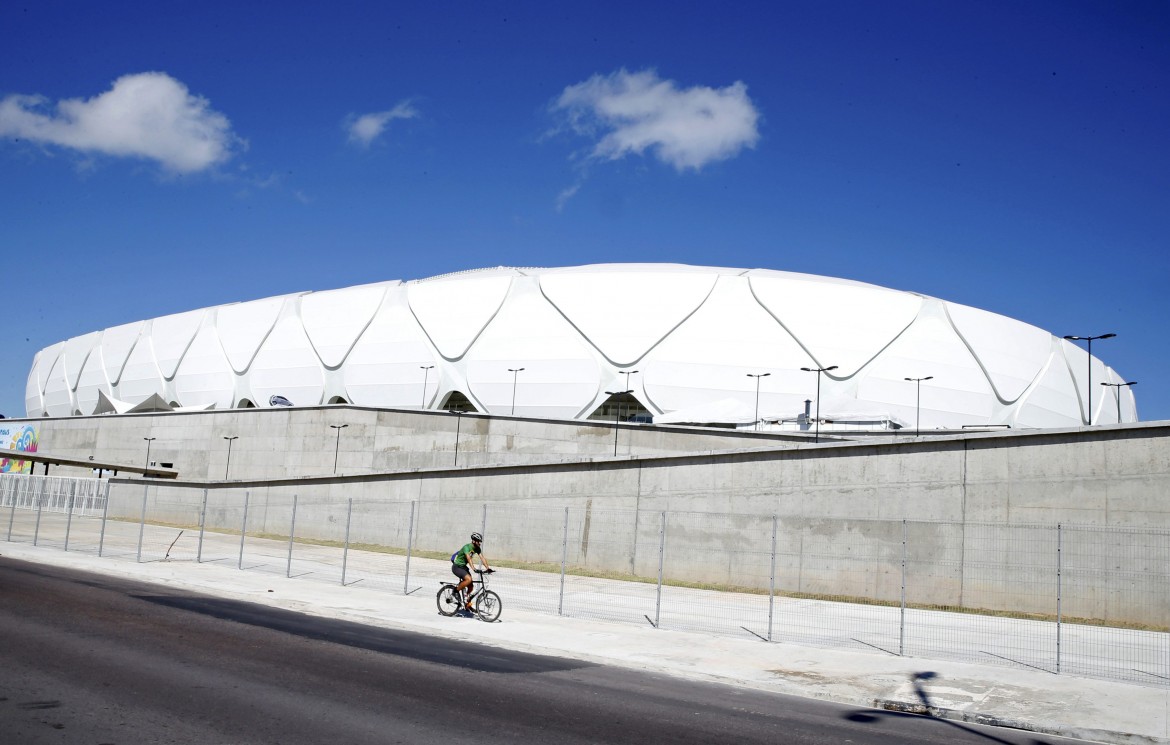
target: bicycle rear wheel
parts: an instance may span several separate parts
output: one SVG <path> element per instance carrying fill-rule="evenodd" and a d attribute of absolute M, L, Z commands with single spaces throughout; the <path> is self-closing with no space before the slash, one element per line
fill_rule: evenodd
<path fill-rule="evenodd" d="M 502 610 L 502 602 L 499 596 L 494 591 L 486 590 L 478 599 L 476 603 L 476 612 L 480 619 L 486 622 L 495 622 L 499 617 Z"/>
<path fill-rule="evenodd" d="M 439 613 L 445 616 L 452 616 L 459 610 L 461 606 L 455 587 L 449 584 L 444 584 L 437 594 L 436 601 Z"/>

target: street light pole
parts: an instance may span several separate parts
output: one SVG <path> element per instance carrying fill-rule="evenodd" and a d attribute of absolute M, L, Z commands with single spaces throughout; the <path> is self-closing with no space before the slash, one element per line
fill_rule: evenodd
<path fill-rule="evenodd" d="M 916 437 L 920 436 L 920 400 L 921 382 L 927 380 L 933 379 L 933 376 L 928 376 L 924 377 L 918 378 L 905 377 L 906 381 L 916 382 L 917 386 L 916 405 Z"/>
<path fill-rule="evenodd" d="M 333 471 L 336 475 L 339 449 L 339 445 L 341 430 L 349 426 L 348 424 L 343 424 L 341 425 L 328 425 L 332 428 L 336 430 L 337 438 L 335 448 L 335 458 Z"/>
<path fill-rule="evenodd" d="M 755 378 L 756 386 L 754 424 L 754 428 L 758 431 L 759 418 L 758 414 L 759 406 L 760 378 L 769 376 L 772 374 L 771 373 L 753 374 L 747 374 L 747 377 Z"/>
<path fill-rule="evenodd" d="M 429 365 L 425 366 L 420 366 L 420 369 L 424 369 L 424 382 L 422 394 L 422 400 L 420 405 L 420 409 L 425 409 L 426 401 L 427 382 L 429 374 L 429 370 L 434 368 L 434 365 Z"/>
<path fill-rule="evenodd" d="M 227 459 L 225 465 L 225 482 L 228 478 L 230 464 L 230 458 L 232 443 L 239 436 L 224 436 L 223 438 L 228 442 Z"/>
<path fill-rule="evenodd" d="M 152 437 L 144 437 L 143 439 L 147 442 L 146 461 L 143 476 L 143 478 L 147 478 L 150 464 L 150 456 L 151 442 L 158 438 Z M 47 466 L 46 471 L 47 473 Z"/>
<path fill-rule="evenodd" d="M 460 435 L 461 419 L 463 412 L 455 409 L 450 409 L 449 412 L 457 416 L 457 427 L 454 452 L 454 464 L 457 468 L 458 462 L 459 443 Z"/>
<path fill-rule="evenodd" d="M 511 415 L 514 415 L 515 411 L 516 392 L 517 386 L 518 372 L 526 370 L 523 366 L 518 368 L 509 368 L 508 371 L 513 373 L 513 391 L 511 411 Z"/>
<path fill-rule="evenodd" d="M 1121 421 L 1120 394 L 1120 388 L 1131 386 L 1137 384 L 1137 381 L 1128 381 L 1130 382 L 1118 383 L 1101 382 L 1101 386 L 1114 387 L 1117 409 L 1117 420 L 1120 425 Z"/>
<path fill-rule="evenodd" d="M 638 370 L 633 370 L 629 371 L 622 371 L 621 374 L 625 375 L 625 387 L 629 392 L 633 392 L 630 388 L 629 381 L 630 376 L 639 372 Z M 619 408 L 619 413 L 624 406 L 623 402 L 623 406 Z"/>
<path fill-rule="evenodd" d="M 1114 338 L 1117 334 L 1111 333 L 1093 336 L 1064 336 L 1063 339 L 1072 341 L 1083 340 L 1087 342 L 1088 363 L 1087 378 L 1086 407 L 1086 416 L 1087 424 L 1091 427 L 1093 418 L 1091 396 L 1091 376 L 1092 360 L 1091 345 L 1094 340 Z"/>
<path fill-rule="evenodd" d="M 819 442 L 819 431 L 820 417 L 819 413 L 820 401 L 820 386 L 821 374 L 837 369 L 836 365 L 820 368 L 814 368 L 802 367 L 801 370 L 808 372 L 815 372 L 817 376 L 817 391 L 816 398 L 817 402 L 816 415 L 816 428 L 814 438 L 815 443 Z"/>
<path fill-rule="evenodd" d="M 618 445 L 619 419 L 620 410 L 619 405 L 615 401 L 615 425 L 614 430 L 615 434 L 614 443 L 614 456 L 617 457 Z M 631 389 L 620 391 L 605 391 L 606 394 L 610 396 L 618 396 L 632 393 Z"/>

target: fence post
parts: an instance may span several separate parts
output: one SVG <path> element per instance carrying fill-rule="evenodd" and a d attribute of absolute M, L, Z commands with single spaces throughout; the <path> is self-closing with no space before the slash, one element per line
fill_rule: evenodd
<path fill-rule="evenodd" d="M 238 568 L 242 570 L 242 563 L 243 559 L 247 520 L 249 499 L 250 499 L 250 491 L 245 491 L 245 496 L 241 530 L 240 552 L 239 553 Z"/>
<path fill-rule="evenodd" d="M 99 541 L 98 556 L 102 558 L 104 546 L 104 537 L 107 521 L 109 504 L 110 482 L 106 480 L 105 484 L 102 517 Z"/>
<path fill-rule="evenodd" d="M 349 497 L 347 507 L 347 516 L 345 532 L 345 541 L 343 551 L 343 556 L 341 576 L 341 586 L 345 587 L 345 580 L 346 576 L 348 552 L 350 539 L 350 533 L 353 499 Z"/>
<path fill-rule="evenodd" d="M 11 538 L 13 526 L 16 506 L 18 499 L 18 494 L 16 489 L 14 487 L 12 495 L 12 500 L 10 512 L 10 517 L 7 536 L 7 540 L 11 542 Z M 30 485 L 31 480 L 27 481 L 22 482 Z M 14 485 L 19 487 L 19 484 Z"/>
<path fill-rule="evenodd" d="M 658 578 L 656 596 L 656 610 L 654 627 L 659 629 L 660 619 L 661 598 L 663 579 L 664 557 L 664 550 L 666 531 L 666 511 L 660 512 L 660 536 L 659 557 Z"/>
<path fill-rule="evenodd" d="M 201 557 L 205 530 L 206 514 L 208 499 L 208 488 L 203 490 L 202 500 L 200 522 L 200 529 L 197 550 L 197 564 L 201 562 Z"/>
<path fill-rule="evenodd" d="M 906 606 L 906 579 L 907 557 L 907 522 L 905 518 L 902 521 L 902 545 L 901 568 L 900 626 L 899 631 L 899 657 L 904 655 L 905 618 Z"/>
<path fill-rule="evenodd" d="M 1057 529 L 1057 560 L 1056 564 L 1057 596 L 1056 646 L 1056 673 L 1059 674 L 1061 669 L 1062 611 L 1062 525 L 1058 522 Z"/>
<path fill-rule="evenodd" d="M 286 578 L 291 578 L 291 565 L 293 549 L 298 495 L 294 494 L 293 498 L 291 519 L 290 524 L 290 534 L 288 550 L 288 556 L 286 568 Z"/>
<path fill-rule="evenodd" d="M 777 527 L 777 516 L 773 514 L 772 519 L 771 552 L 770 581 L 769 593 L 767 641 L 772 642 L 775 587 L 776 563 Z"/>
<path fill-rule="evenodd" d="M 41 522 L 42 507 L 47 489 L 48 477 L 46 477 L 42 482 L 42 487 L 38 495 L 37 502 L 37 509 L 34 533 L 33 545 L 36 546 L 38 542 L 40 520 Z"/>
<path fill-rule="evenodd" d="M 68 553 L 69 547 L 69 542 L 71 527 L 72 514 L 75 504 L 77 481 L 72 481 L 70 488 L 70 493 L 68 506 L 66 532 L 64 542 L 64 551 Z"/>
<path fill-rule="evenodd" d="M 142 548 L 144 533 L 145 519 L 147 510 L 147 506 L 149 485 L 144 485 L 140 523 L 140 528 L 137 549 L 136 561 L 140 563 L 141 559 Z"/>
<path fill-rule="evenodd" d="M 561 571 L 559 596 L 558 605 L 558 615 L 563 615 L 564 588 L 567 557 L 567 534 L 569 518 L 569 507 L 565 507 L 565 513 L 563 533 Z"/>
<path fill-rule="evenodd" d="M 404 583 L 404 595 L 409 594 L 409 575 L 413 541 L 413 531 L 415 520 L 415 513 L 416 501 L 412 500 L 411 505 L 410 518 L 408 530 L 408 544 L 407 548 L 405 572 Z"/>

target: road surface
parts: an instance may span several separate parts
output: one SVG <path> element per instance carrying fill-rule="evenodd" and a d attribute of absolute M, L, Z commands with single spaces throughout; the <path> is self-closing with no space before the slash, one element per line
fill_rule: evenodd
<path fill-rule="evenodd" d="M 572 660 L 504 650 L 473 643 L 478 620 L 451 618 L 467 632 L 467 643 L 308 615 L 158 586 L 0 558 L 0 739 L 10 745 L 139 745 L 155 743 L 278 743 L 285 745 L 420 743 L 698 743 L 867 743 L 1028 744 L 1074 741 L 696 682 Z"/>

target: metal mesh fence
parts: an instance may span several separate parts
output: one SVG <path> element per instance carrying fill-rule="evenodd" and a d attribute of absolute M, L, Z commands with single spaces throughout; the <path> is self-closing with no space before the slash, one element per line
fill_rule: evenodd
<path fill-rule="evenodd" d="M 798 518 L 780 518 L 778 527 L 777 570 L 777 592 L 781 595 L 776 604 L 774 638 L 781 641 L 831 647 L 875 648 L 890 652 L 891 632 L 896 636 L 896 614 L 877 602 L 888 601 L 896 586 L 890 579 L 891 558 L 889 544 L 891 536 L 889 526 L 860 524 L 854 521 Z M 872 601 L 866 604 L 853 602 L 861 599 Z"/>
<path fill-rule="evenodd" d="M 414 593 L 420 590 L 420 575 L 426 575 L 431 566 L 441 563 L 425 557 L 411 554 L 417 551 L 416 528 L 419 518 L 418 506 L 411 502 L 370 503 L 352 502 L 352 511 L 347 522 L 351 525 L 349 548 L 345 556 L 345 583 L 400 593 Z"/>
<path fill-rule="evenodd" d="M 674 512 L 661 514 L 663 555 L 662 582 L 659 626 L 724 634 L 749 634 L 767 640 L 771 638 L 771 609 L 769 595 L 775 588 L 774 540 L 778 521 L 770 516 Z"/>
<path fill-rule="evenodd" d="M 84 550 L 86 538 L 95 518 L 101 518 L 105 504 L 105 483 L 95 479 L 9 474 L 0 474 L 0 518 L 7 540 L 53 546 L 68 550 Z"/>
<path fill-rule="evenodd" d="M 488 561 L 501 571 L 489 580 L 508 608 L 811 645 L 1007 665 L 1154 685 L 1170 684 L 1170 531 L 1059 525 L 1017 525 L 599 509 L 591 501 L 571 507 L 516 502 L 424 501 L 340 501 L 309 493 L 292 495 L 264 490 L 216 489 L 0 474 L 0 532 L 8 540 L 139 561 L 208 562 L 306 580 L 429 596 L 453 577 L 449 558 L 474 530 L 484 533 Z"/>
<path fill-rule="evenodd" d="M 1170 565 L 1170 533 L 1130 529 L 1104 530 L 1073 526 L 1060 526 L 1060 575 L 1058 583 L 1060 619 L 1061 672 L 1076 674 L 1170 684 L 1170 647 L 1167 643 L 1170 607 L 1167 595 L 1168 569 Z"/>
<path fill-rule="evenodd" d="M 250 500 L 250 492 L 242 489 L 205 490 L 200 496 L 201 501 L 202 531 L 196 551 L 196 561 L 239 567 L 245 527 L 245 506 Z"/>
<path fill-rule="evenodd" d="M 485 538 L 484 550 L 490 564 L 502 559 L 510 569 L 491 578 L 491 586 L 510 606 L 548 613 L 560 613 L 561 564 L 565 543 L 565 509 L 505 504 L 484 505 L 481 529 Z"/>
<path fill-rule="evenodd" d="M 1025 526 L 906 523 L 906 596 L 905 653 L 924 656 L 957 656 L 964 659 L 994 659 L 1043 670 L 1055 670 L 1055 641 L 1043 632 L 1056 615 L 1056 531 Z"/>
<path fill-rule="evenodd" d="M 655 623 L 659 601 L 658 584 L 659 568 L 662 563 L 661 514 L 626 510 L 599 510 L 589 506 L 569 510 L 562 612 L 566 615 L 630 622 Z"/>

